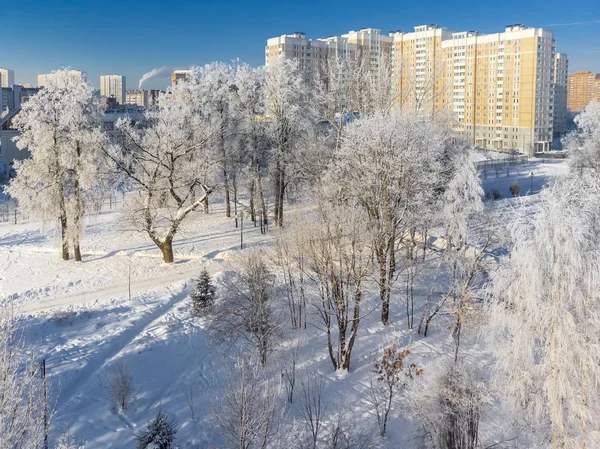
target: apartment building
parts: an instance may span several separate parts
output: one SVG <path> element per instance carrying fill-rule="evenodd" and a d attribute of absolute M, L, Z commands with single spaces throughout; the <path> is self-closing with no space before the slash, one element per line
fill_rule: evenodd
<path fill-rule="evenodd" d="M 356 42 L 351 42 L 347 35 L 315 39 L 307 39 L 304 33 L 300 32 L 294 32 L 293 34 L 285 35 L 273 38 L 267 40 L 267 45 L 265 49 L 265 59 L 267 67 L 270 61 L 276 58 L 283 57 L 297 60 L 301 68 L 307 76 L 312 76 L 321 65 L 333 58 L 337 59 L 342 58 L 352 57 L 356 54 L 357 46 Z"/>
<path fill-rule="evenodd" d="M 554 137 L 562 137 L 568 130 L 567 124 L 568 118 L 567 100 L 568 80 L 568 59 L 566 54 L 562 53 L 556 53 L 554 73 L 554 120 L 553 127 Z"/>
<path fill-rule="evenodd" d="M 101 96 L 106 97 L 114 97 L 119 105 L 125 104 L 126 100 L 126 77 L 122 75 L 113 74 L 115 75 L 105 75 L 100 77 L 100 92 Z"/>
<path fill-rule="evenodd" d="M 600 101 L 600 74 L 596 74 L 589 72 L 576 72 L 568 76 L 567 103 L 568 109 L 574 112 L 577 112 L 583 109 L 594 99 Z"/>
<path fill-rule="evenodd" d="M 77 70 L 65 70 L 66 76 L 72 77 L 77 80 L 81 82 L 87 82 L 87 73 L 83 71 Z M 51 73 L 49 74 L 42 74 L 38 75 L 38 87 L 43 87 L 47 84 L 48 80 L 57 75 L 55 73 Z"/>
<path fill-rule="evenodd" d="M 160 92 L 159 90 L 131 90 L 126 92 L 126 103 L 129 105 L 136 105 L 141 106 L 145 108 L 149 108 L 157 104 Z"/>
<path fill-rule="evenodd" d="M 10 69 L 2 68 L 0 68 L 0 87 L 6 88 L 11 87 L 14 83 L 14 71 Z"/>
<path fill-rule="evenodd" d="M 516 149 L 529 153 L 551 150 L 554 123 L 555 71 L 556 63 L 561 69 L 561 77 L 568 64 L 565 54 L 556 61 L 555 41 L 552 31 L 517 24 L 507 26 L 503 33 L 481 34 L 475 31 L 455 31 L 436 25 L 423 25 L 415 27 L 413 32 L 395 31 L 386 36 L 376 29 L 370 28 L 350 32 L 341 36 L 373 65 L 389 56 L 391 60 L 391 73 L 397 86 L 398 106 L 432 116 L 450 110 L 456 134 L 465 136 L 478 146 L 506 151 Z M 266 61 L 278 57 L 298 58 L 308 74 L 316 63 L 313 40 L 307 39 L 302 32 L 267 40 Z"/>

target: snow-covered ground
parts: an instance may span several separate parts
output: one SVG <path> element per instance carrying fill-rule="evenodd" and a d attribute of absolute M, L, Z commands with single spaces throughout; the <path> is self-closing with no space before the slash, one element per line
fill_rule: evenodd
<path fill-rule="evenodd" d="M 188 294 L 191 281 L 205 265 L 217 279 L 230 269 L 229 264 L 240 251 L 240 231 L 216 204 L 209 215 L 195 213 L 175 241 L 175 264 L 162 264 L 159 251 L 143 233 L 125 230 L 119 219 L 119 210 L 106 211 L 88 219 L 82 246 L 84 260 L 81 264 L 59 260 L 56 238 L 38 222 L 0 223 L 0 296 L 22 316 L 30 347 L 41 358 L 45 358 L 56 404 L 55 433 L 66 430 L 89 448 L 135 448 L 134 436 L 161 408 L 179 423 L 178 444 L 183 448 L 202 448 L 216 437 L 214 428 L 205 419 L 225 381 L 236 350 L 212 344 L 209 336 L 207 319 L 191 317 Z M 384 327 L 379 322 L 374 297 L 366 298 L 363 310 L 374 310 L 363 318 L 353 355 L 351 371 L 343 375 L 333 372 L 327 353 L 325 336 L 317 326 L 310 326 L 304 331 L 288 331 L 270 370 L 273 378 L 279 378 L 281 361 L 289 357 L 295 340 L 301 339 L 300 372 L 317 371 L 326 377 L 325 395 L 330 401 L 328 413 L 334 413 L 343 403 L 351 405 L 358 417 L 371 420 L 366 402 L 366 393 L 374 359 L 384 345 L 396 343 L 413 351 L 410 361 L 426 369 L 443 354 L 451 353 L 452 339 L 445 325 L 436 325 L 427 338 L 420 338 L 414 330 L 406 330 L 404 296 L 398 291 L 392 309 L 391 326 Z M 566 163 L 533 161 L 507 172 L 485 173 L 484 190 L 496 189 L 506 196 L 510 185 L 516 180 L 521 188 L 521 195 L 526 195 L 533 171 L 533 195 L 524 198 L 504 199 L 487 205 L 505 218 L 519 201 L 535 207 L 535 196 L 552 175 L 566 171 Z M 106 386 L 106 375 L 115 362 L 124 362 L 132 368 L 137 390 L 133 405 L 125 414 L 114 411 Z M 414 439 L 411 422 L 395 417 L 390 425 L 389 448 L 408 447 L 408 441 Z M 272 245 L 274 230 L 262 235 L 259 228 L 244 222 L 244 242 L 247 247 Z M 186 403 L 185 392 L 191 386 L 194 392 L 194 421 Z M 479 353 L 486 350 L 471 342 L 468 352 Z M 415 295 L 424 295 L 429 285 L 419 285 Z M 281 321 L 287 324 L 288 317 L 282 314 Z M 293 221 L 294 212 L 285 217 Z"/>

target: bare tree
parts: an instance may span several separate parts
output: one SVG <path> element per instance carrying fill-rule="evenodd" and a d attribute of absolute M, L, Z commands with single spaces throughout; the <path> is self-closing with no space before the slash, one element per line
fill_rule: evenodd
<path fill-rule="evenodd" d="M 275 298 L 275 278 L 267 264 L 267 258 L 263 251 L 257 250 L 242 255 L 239 260 L 239 266 L 224 286 L 226 291 L 221 302 L 217 305 L 217 309 L 213 323 L 213 334 L 217 341 L 228 341 L 232 344 L 240 340 L 250 345 L 257 355 L 263 366 L 266 366 L 269 354 L 275 349 L 275 345 L 281 334 L 281 327 L 272 304 Z"/>
<path fill-rule="evenodd" d="M 301 339 L 296 339 L 289 358 L 283 361 L 282 376 L 285 381 L 285 385 L 288 401 L 290 404 L 293 403 L 294 393 L 297 377 L 297 366 L 299 361 L 301 349 Z"/>
<path fill-rule="evenodd" d="M 135 395 L 135 385 L 131 366 L 124 361 L 115 362 L 106 375 L 106 382 L 111 398 L 120 411 L 126 410 L 131 404 Z"/>
<path fill-rule="evenodd" d="M 323 396 L 325 384 L 324 377 L 316 373 L 310 372 L 300 381 L 300 399 L 298 407 L 298 411 L 303 422 L 309 438 L 307 443 L 301 442 L 301 447 L 308 449 L 317 449 L 320 437 L 323 431 L 326 409 L 327 411 L 327 402 Z"/>
<path fill-rule="evenodd" d="M 287 298 L 292 329 L 297 329 L 306 328 L 307 322 L 307 310 L 308 306 L 307 295 L 308 281 L 305 274 L 307 267 L 307 259 L 302 248 L 302 239 L 294 232 L 277 233 L 276 248 L 276 262 L 282 273 L 284 288 Z"/>
<path fill-rule="evenodd" d="M 289 231 L 297 234 L 302 243 L 298 248 L 306 255 L 306 275 L 317 288 L 318 296 L 313 303 L 323 323 L 327 339 L 328 353 L 335 370 L 349 370 L 351 355 L 361 319 L 361 308 L 363 297 L 363 283 L 369 274 L 371 266 L 372 253 L 368 244 L 370 235 L 366 218 L 361 210 L 350 209 L 321 200 L 315 213 Z"/>
<path fill-rule="evenodd" d="M 397 346 L 394 344 L 387 348 L 384 348 L 381 360 L 375 360 L 373 368 L 375 379 L 370 380 L 369 400 L 375 412 L 380 430 L 380 434 L 383 438 L 386 434 L 389 416 L 398 397 L 408 385 L 408 381 L 423 374 L 423 370 L 412 364 L 406 367 L 404 364 L 405 358 L 410 354 L 410 350 L 406 350 L 398 351 Z"/>
<path fill-rule="evenodd" d="M 281 405 L 280 392 L 279 388 L 264 377 L 264 373 L 259 364 L 251 360 L 243 360 L 238 358 L 232 371 L 229 376 L 228 383 L 225 390 L 221 390 L 218 400 L 214 403 L 210 416 L 210 421 L 220 434 L 227 449 L 267 449 L 272 448 L 279 429 L 279 414 Z"/>

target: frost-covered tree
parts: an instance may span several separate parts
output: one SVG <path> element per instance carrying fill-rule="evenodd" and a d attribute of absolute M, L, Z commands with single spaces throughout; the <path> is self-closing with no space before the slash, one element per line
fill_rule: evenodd
<path fill-rule="evenodd" d="M 270 122 L 270 131 L 273 142 L 273 163 L 272 172 L 274 183 L 275 204 L 274 211 L 276 225 L 281 226 L 283 222 L 284 199 L 293 167 L 302 163 L 297 157 L 302 139 L 307 137 L 316 121 L 316 111 L 311 92 L 297 61 L 293 59 L 283 58 L 277 58 L 269 63 L 266 69 L 266 114 Z"/>
<path fill-rule="evenodd" d="M 216 288 L 212 282 L 211 278 L 206 268 L 204 268 L 195 283 L 194 288 L 190 296 L 192 303 L 192 314 L 196 316 L 203 316 L 211 309 L 214 303 L 215 299 Z"/>
<path fill-rule="evenodd" d="M 14 123 L 21 133 L 16 139 L 18 148 L 29 151 L 31 157 L 15 164 L 17 174 L 6 191 L 19 201 L 19 205 L 31 215 L 49 221 L 58 220 L 61 232 L 62 260 L 69 260 L 69 241 L 73 246 L 75 260 L 81 261 L 80 238 L 86 206 L 85 194 L 101 185 L 100 177 L 102 164 L 98 148 L 94 143 L 101 124 L 100 104 L 94 93 L 92 86 L 70 75 L 69 71 L 56 71 L 49 80 L 44 89 L 30 99 L 15 118 Z"/>
<path fill-rule="evenodd" d="M 346 124 L 354 115 L 360 111 L 360 95 L 363 85 L 364 59 L 357 56 L 349 56 L 344 58 L 328 58 L 318 69 L 315 79 L 315 99 L 318 104 L 319 118 L 324 121 L 335 130 L 335 142 L 334 151 L 338 150 L 341 142 L 341 138 Z"/>
<path fill-rule="evenodd" d="M 346 127 L 340 150 L 335 155 L 325 181 L 330 197 L 335 198 L 341 204 L 358 204 L 365 212 L 372 231 L 372 246 L 379 272 L 378 281 L 382 305 L 381 318 L 383 324 L 388 324 L 391 292 L 397 276 L 397 252 L 400 244 L 434 198 L 442 177 L 443 167 L 441 157 L 445 152 L 451 131 L 442 124 L 420 118 L 412 114 L 399 111 L 393 111 L 386 115 L 379 113 L 361 118 Z"/>
<path fill-rule="evenodd" d="M 570 153 L 572 168 L 579 171 L 586 169 L 600 170 L 600 101 L 594 100 L 580 113 L 574 118 L 578 129 L 567 136 L 564 141 L 564 146 Z"/>
<path fill-rule="evenodd" d="M 130 223 L 147 234 L 162 253 L 164 262 L 170 263 L 174 262 L 173 241 L 183 222 L 190 214 L 203 204 L 215 188 L 215 169 L 218 165 L 218 157 L 214 153 L 213 140 L 219 131 L 203 118 L 193 103 L 186 101 L 190 88 L 188 83 L 182 82 L 160 97 L 158 107 L 145 112 L 144 119 L 136 123 L 124 119 L 117 121 L 117 130 L 120 137 L 117 142 L 105 145 L 105 151 L 112 164 L 112 168 L 122 174 L 132 185 L 133 193 L 128 199 L 130 203 L 126 209 Z"/>
<path fill-rule="evenodd" d="M 0 312 L 0 449 L 26 449 L 38 447 L 42 447 L 45 433 L 44 418 L 44 387 L 40 374 L 38 362 L 26 354 L 26 350 L 21 332 L 17 330 L 15 319 L 4 306 Z M 49 422 L 52 415 L 50 407 L 48 411 Z"/>
<path fill-rule="evenodd" d="M 233 108 L 239 137 L 242 163 L 246 164 L 246 176 L 249 192 L 249 210 L 252 221 L 256 221 L 257 211 L 261 211 L 263 223 L 267 225 L 267 209 L 265 200 L 264 181 L 265 173 L 268 167 L 269 159 L 268 152 L 271 144 L 268 132 L 268 125 L 264 118 L 266 111 L 265 97 L 266 93 L 266 73 L 264 67 L 252 68 L 244 63 L 237 67 L 235 75 L 235 94 L 233 100 Z"/>
<path fill-rule="evenodd" d="M 175 448 L 174 443 L 179 426 L 176 423 L 174 419 L 169 419 L 166 413 L 161 410 L 159 410 L 155 418 L 149 422 L 146 429 L 135 436 L 138 443 L 138 449 L 171 449 Z"/>
<path fill-rule="evenodd" d="M 493 273 L 490 289 L 489 316 L 487 331 L 495 359 L 495 378 L 501 396 L 517 420 L 521 420 L 526 427 L 521 445 L 525 445 L 528 437 L 539 438 L 540 447 L 567 448 L 598 447 L 600 443 L 600 428 L 597 418 L 600 414 L 600 335 L 597 331 L 600 325 L 600 254 L 597 243 L 600 236 L 600 210 L 598 203 L 600 184 L 595 174 L 584 174 L 579 177 L 559 180 L 541 193 L 537 212 L 532 218 L 525 213 L 511 225 L 513 241 L 509 256 L 503 259 L 498 270 Z"/>
<path fill-rule="evenodd" d="M 219 62 L 214 62 L 201 67 L 193 67 L 187 79 L 185 96 L 188 103 L 192 104 L 198 108 L 203 118 L 210 123 L 215 132 L 213 142 L 222 177 L 226 216 L 231 218 L 231 202 L 230 198 L 231 188 L 230 184 L 232 175 L 232 160 L 235 142 L 233 125 L 234 125 L 232 106 L 233 97 L 236 91 L 235 80 L 235 69 L 232 65 Z"/>

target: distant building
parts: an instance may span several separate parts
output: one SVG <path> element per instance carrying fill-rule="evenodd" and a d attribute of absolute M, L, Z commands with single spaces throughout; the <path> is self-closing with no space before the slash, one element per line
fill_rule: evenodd
<path fill-rule="evenodd" d="M 14 83 L 14 71 L 10 69 L 2 68 L 0 68 L 0 86 L 4 88 L 11 87 Z"/>
<path fill-rule="evenodd" d="M 0 88 L 0 111 L 13 111 L 19 109 L 22 103 L 26 102 L 29 98 L 37 93 L 41 89 L 37 88 L 33 88 L 15 84 L 11 87 L 7 88 Z"/>
<path fill-rule="evenodd" d="M 71 76 L 78 80 L 82 82 L 87 82 L 87 73 L 79 70 L 67 70 L 66 72 L 67 76 Z M 48 80 L 56 75 L 54 72 L 49 74 L 42 74 L 38 75 L 38 87 L 42 87 L 46 86 Z"/>
<path fill-rule="evenodd" d="M 556 53 L 554 73 L 554 90 L 553 131 L 555 137 L 560 137 L 568 131 L 567 126 L 568 111 L 567 106 L 568 72 L 568 62 L 567 55 L 563 53 Z"/>
<path fill-rule="evenodd" d="M 122 75 L 105 75 L 100 77 L 100 91 L 101 95 L 107 97 L 114 96 L 118 104 L 126 104 L 126 77 Z"/>
<path fill-rule="evenodd" d="M 141 106 L 147 108 L 148 106 L 148 91 L 144 90 L 131 90 L 126 92 L 126 104 L 130 105 L 134 105 Z"/>
<path fill-rule="evenodd" d="M 576 72 L 569 75 L 568 80 L 568 86 L 567 101 L 568 109 L 573 112 L 577 112 L 583 109 L 594 99 L 600 101 L 600 74 L 596 74 L 589 72 Z"/>
<path fill-rule="evenodd" d="M 100 99 L 102 106 L 106 109 L 112 109 L 117 107 L 118 106 L 116 98 L 113 96 L 105 97 L 107 96 L 101 96 Z"/>
<path fill-rule="evenodd" d="M 103 128 L 106 130 L 111 131 L 115 129 L 115 123 L 120 119 L 127 118 L 133 122 L 143 120 L 145 108 L 137 105 L 129 105 L 125 104 L 112 108 L 108 108 L 104 111 L 103 120 Z"/>
<path fill-rule="evenodd" d="M 21 150 L 17 148 L 16 142 L 13 141 L 13 138 L 19 135 L 19 131 L 15 129 L 12 123 L 13 119 L 20 112 L 20 108 L 11 112 L 3 118 L 0 119 L 0 178 L 8 178 L 12 175 L 14 175 L 13 168 L 14 161 L 23 160 L 29 157 L 30 153 L 26 150 Z"/>
<path fill-rule="evenodd" d="M 185 80 L 190 73 L 190 71 L 188 70 L 177 70 L 172 73 L 171 77 L 172 81 L 172 85 L 176 85 L 178 81 L 183 80 Z"/>
<path fill-rule="evenodd" d="M 159 90 L 131 90 L 126 92 L 126 104 L 131 105 L 135 105 L 142 106 L 148 109 L 158 104 L 158 98 L 161 91 Z"/>

